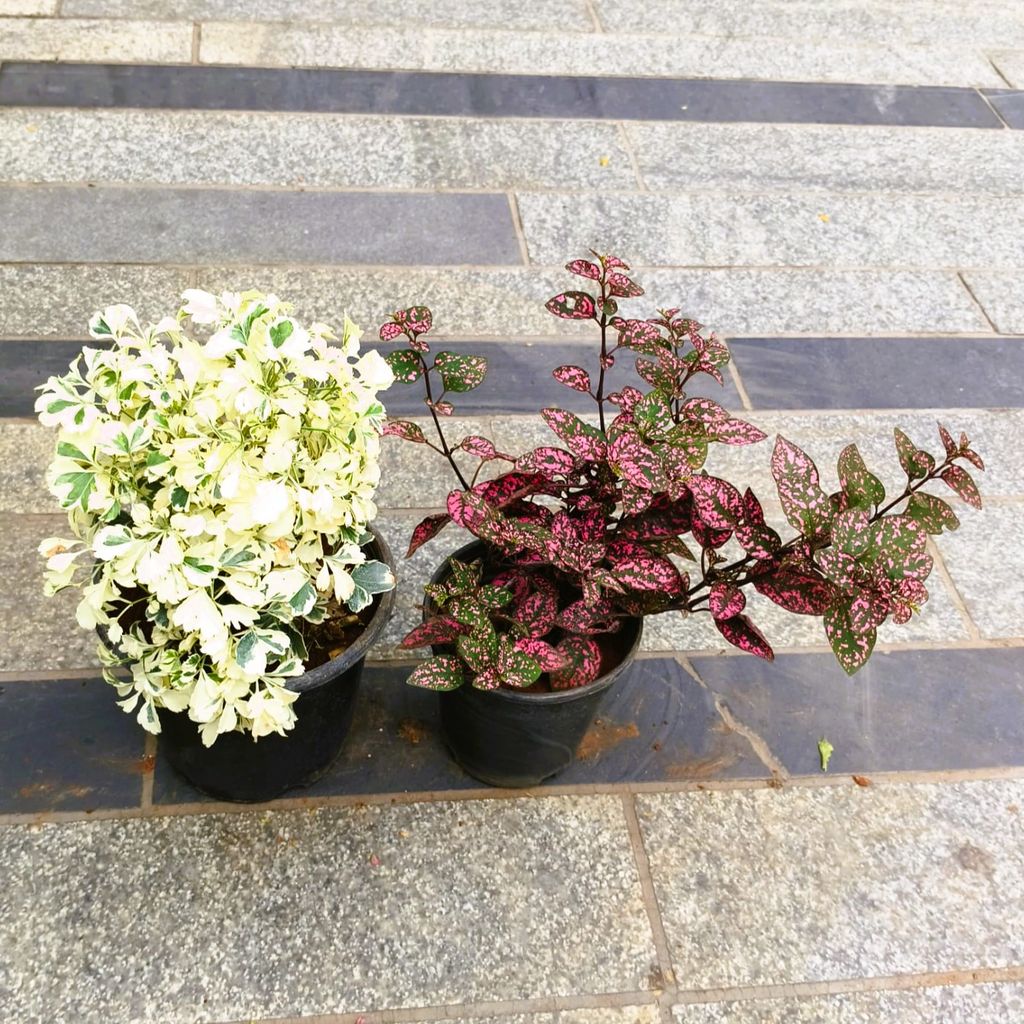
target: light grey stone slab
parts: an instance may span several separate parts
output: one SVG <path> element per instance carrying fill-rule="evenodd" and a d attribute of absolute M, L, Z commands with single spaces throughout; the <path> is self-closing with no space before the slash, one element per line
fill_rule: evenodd
<path fill-rule="evenodd" d="M 657 36 L 622 33 L 615 36 L 615 61 L 609 63 L 608 38 L 593 34 L 551 32 L 515 33 L 506 31 L 367 28 L 321 24 L 252 25 L 244 34 L 231 22 L 208 21 L 203 26 L 200 54 L 203 63 L 284 66 L 348 67 L 537 74 L 698 77 L 920 85 L 1001 86 L 1006 85 L 982 54 L 954 46 L 929 48 L 898 45 L 854 46 L 830 40 L 774 39 L 769 47 L 762 40 L 691 35 L 675 46 L 663 46 Z"/>
<path fill-rule="evenodd" d="M 1024 637 L 1024 559 L 1018 539 L 1024 535 L 1024 504 L 991 505 L 959 531 L 944 538 L 942 548 L 944 562 L 982 636 L 991 639 Z"/>
<path fill-rule="evenodd" d="M 190 63 L 192 48 L 192 27 L 190 23 L 162 21 L 138 21 L 128 22 L 115 20 L 15 18 L 0 19 L 0 53 L 5 61 L 63 61 L 163 63 Z"/>
<path fill-rule="evenodd" d="M 376 0 L 371 4 L 356 0 L 261 0 L 257 10 L 245 0 L 187 0 L 179 4 L 171 0 L 65 0 L 62 11 L 65 16 L 146 18 L 150 17 L 192 21 L 219 20 L 250 22 L 256 17 L 261 21 L 329 22 L 333 24 L 457 28 L 501 26 L 518 30 L 550 31 L 554 25 L 561 31 L 593 32 L 594 26 L 583 0 L 532 0 L 528 4 L 515 0 L 491 0 L 485 5 L 466 4 L 464 0 Z"/>
<path fill-rule="evenodd" d="M 36 550 L 40 542 L 48 536 L 67 536 L 66 518 L 62 515 L 20 517 L 0 515 L 4 539 L 0 552 L 0 620 L 4 625 L 0 641 L 0 672 L 71 670 L 98 665 L 96 635 L 79 627 L 74 616 L 79 597 L 78 591 L 65 591 L 51 598 L 43 596 L 43 561 Z"/>
<path fill-rule="evenodd" d="M 991 59 L 1002 75 L 1011 86 L 1024 88 L 1024 49 L 1016 51 L 997 51 L 990 54 Z M 1024 42 L 1019 45 L 1024 46 Z"/>
<path fill-rule="evenodd" d="M 503 194 L 479 193 L 392 194 L 380 192 L 312 192 L 163 188 L 40 186 L 0 188 L 0 218 L 6 225 L 0 240 L 0 260 L 24 262 L 227 262 L 429 264 L 513 264 L 522 262 L 507 200 Z M 40 231 L 40 225 L 60 222 L 60 231 Z"/>
<path fill-rule="evenodd" d="M 679 1006 L 673 1011 L 677 1024 L 896 1024 L 936 1024 L 940 1022 L 969 1022 L 973 1024 L 1000 1024 L 1024 1017 L 1024 987 L 1020 983 L 982 984 L 914 989 L 903 991 L 852 992 L 821 996 Z"/>
<path fill-rule="evenodd" d="M 56 14 L 59 0 L 0 0 L 0 16 L 4 17 L 25 16 L 44 16 Z"/>
<path fill-rule="evenodd" d="M 808 982 L 1016 965 L 1024 954 L 1024 826 L 1020 811 L 1024 782 L 1016 780 L 932 785 L 885 785 L 652 795 L 638 797 L 639 817 L 678 981 L 683 989 Z"/>
<path fill-rule="evenodd" d="M 0 337 L 86 338 L 91 313 L 110 305 L 123 302 L 133 306 L 143 319 L 155 322 L 179 308 L 181 292 L 190 285 L 186 272 L 178 269 L 142 266 L 38 265 L 0 265 Z"/>
<path fill-rule="evenodd" d="M 1019 272 L 1009 272 L 969 271 L 964 274 L 964 278 L 980 304 L 1001 333 L 1024 334 L 1024 276 Z"/>
<path fill-rule="evenodd" d="M 669 192 L 708 189 L 819 191 L 825 193 L 845 191 L 1014 195 L 1024 195 L 1024 178 L 1019 171 L 1024 159 L 1024 133 L 950 128 L 766 124 L 628 123 L 624 127 L 631 141 L 644 182 L 652 189 Z M 972 154 L 970 174 L 964 174 L 964 152 Z"/>
<path fill-rule="evenodd" d="M 960 5 L 936 5 L 933 0 L 906 0 L 902 2 L 862 0 L 704 0 L 682 4 L 668 0 L 594 0 L 605 30 L 614 31 L 620 26 L 629 26 L 634 31 L 663 33 L 670 36 L 700 35 L 826 39 L 899 46 L 949 46 L 959 42 L 965 46 L 995 46 L 1024 45 L 1024 16 L 1015 5 L 974 0 L 967 9 Z"/>
<path fill-rule="evenodd" d="M 445 118 L 418 119 L 385 117 L 198 111 L 88 111 L 0 109 L 0 178 L 15 182 L 260 185 L 300 187 L 482 189 L 529 188 L 634 188 L 637 180 L 615 124 Z"/>
<path fill-rule="evenodd" d="M 518 998 L 643 990 L 656 959 L 620 800 L 616 797 L 565 797 L 174 817 L 7 829 L 0 833 L 6 877 L 0 896 L 0 945 L 8 962 L 5 1019 L 144 1024 L 158 1019 L 169 1024 L 355 1012 Z"/>
<path fill-rule="evenodd" d="M 46 467 L 53 456 L 56 443 L 56 432 L 32 421 L 0 420 L 0 513 L 53 514 L 59 512 L 59 503 L 47 490 L 44 478 Z"/>
<path fill-rule="evenodd" d="M 777 500 L 776 487 L 770 469 L 771 450 L 777 433 L 805 449 L 818 465 L 823 489 L 838 490 L 836 463 L 839 453 L 848 443 L 856 443 L 870 469 L 882 480 L 891 498 L 902 491 L 905 481 L 894 449 L 893 428 L 899 426 L 918 444 L 936 454 L 942 452 L 935 423 L 940 420 L 953 432 L 965 431 L 986 462 L 986 472 L 974 472 L 983 496 L 1002 497 L 1024 497 L 1024 464 L 1019 440 L 1024 429 L 1024 410 L 970 410 L 959 410 L 861 413 L 842 411 L 798 413 L 778 412 L 741 412 L 742 417 L 754 423 L 770 436 L 762 443 L 741 447 L 714 445 L 706 466 L 708 472 L 728 479 L 742 489 L 749 486 L 767 503 Z M 494 443 L 518 453 L 532 446 L 555 443 L 555 436 L 537 416 L 492 417 Z M 950 498 L 962 512 L 963 506 L 941 481 L 931 489 Z M 963 517 L 969 520 L 971 513 L 967 508 Z"/>
<path fill-rule="evenodd" d="M 983 331 L 991 328 L 952 272 L 703 269 L 681 270 L 638 268 L 633 274 L 647 290 L 647 299 L 621 305 L 641 316 L 651 307 L 678 305 L 703 322 L 727 334 L 765 337 L 781 333 L 891 335 L 895 325 L 908 332 L 949 333 Z M 517 345 L 532 337 L 593 338 L 592 326 L 553 317 L 543 304 L 572 280 L 559 266 L 544 268 L 473 269 L 451 268 L 365 269 L 361 268 L 201 267 L 196 271 L 199 286 L 214 291 L 254 287 L 289 298 L 303 316 L 339 325 L 345 311 L 372 335 L 391 311 L 422 301 L 434 310 L 435 336 L 517 338 Z M 58 266 L 0 265 L 0 336 L 84 338 L 90 313 L 114 301 L 128 301 L 150 320 L 177 307 L 177 298 L 188 283 L 183 271 L 155 267 L 62 265 Z M 562 257 L 576 256 L 581 250 L 574 244 Z"/>
<path fill-rule="evenodd" d="M 739 193 L 720 194 L 592 196 L 520 193 L 518 201 L 531 261 L 542 265 L 557 261 L 567 249 L 582 247 L 627 253 L 639 264 L 690 266 L 778 266 L 1013 269 L 1024 266 L 1024 238 L 1019 231 L 1024 199 L 994 197 L 892 196 L 786 193 L 759 195 Z"/>

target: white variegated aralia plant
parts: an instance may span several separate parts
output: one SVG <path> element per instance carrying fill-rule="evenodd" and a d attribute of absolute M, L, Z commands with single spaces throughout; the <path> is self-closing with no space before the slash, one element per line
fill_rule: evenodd
<path fill-rule="evenodd" d="M 356 613 L 395 584 L 390 568 L 362 551 L 374 516 L 384 410 L 377 393 L 392 384 L 392 370 L 375 350 L 359 355 L 359 329 L 346 318 L 340 345 L 325 324 L 302 325 L 277 297 L 256 292 L 213 294 L 189 289 L 177 314 L 143 328 L 130 306 L 114 305 L 90 320 L 90 335 L 111 347 L 84 347 L 67 372 L 42 384 L 36 406 L 42 424 L 58 428 L 56 454 L 48 470 L 47 485 L 67 511 L 72 538 L 47 538 L 41 545 L 49 595 L 75 585 L 83 592 L 76 614 L 80 626 L 106 635 L 99 648 L 106 680 L 118 690 L 120 705 L 152 733 L 160 730 L 157 707 L 189 714 L 209 746 L 219 734 L 239 729 L 257 737 L 286 732 L 295 724 L 297 693 L 287 688 L 288 679 L 304 672 L 304 629 L 324 619 L 330 599 Z"/>

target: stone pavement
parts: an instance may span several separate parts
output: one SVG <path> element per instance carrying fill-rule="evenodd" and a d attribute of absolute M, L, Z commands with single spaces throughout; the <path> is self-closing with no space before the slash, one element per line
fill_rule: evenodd
<path fill-rule="evenodd" d="M 475 1019 L 493 1024 L 1003 1024 L 1024 1019 L 1024 462 L 1024 4 L 943 0 L 376 0 L 0 0 L 0 752 L 0 1022 L 170 1023 L 262 1020 L 382 1024 Z M 310 790 L 258 809 L 212 803 L 175 775 L 98 678 L 92 641 L 74 626 L 72 599 L 42 599 L 35 545 L 62 522 L 41 482 L 52 438 L 31 420 L 32 386 L 71 360 L 93 309 L 121 300 L 156 318 L 188 287 L 261 287 L 295 300 L 301 316 L 337 321 L 345 309 L 370 332 L 391 309 L 425 300 L 448 347 L 488 352 L 495 378 L 460 404 L 477 431 L 517 449 L 546 435 L 529 413 L 545 402 L 573 403 L 546 370 L 593 354 L 578 325 L 549 317 L 541 304 L 565 285 L 560 263 L 592 246 L 629 257 L 653 301 L 679 305 L 728 337 L 735 359 L 723 403 L 808 448 L 832 484 L 835 455 L 849 438 L 894 481 L 893 424 L 932 444 L 936 418 L 968 433 L 986 459 L 983 514 L 958 507 L 963 530 L 943 539 L 928 606 L 907 627 L 883 629 L 875 658 L 851 681 L 836 667 L 817 625 L 756 601 L 752 611 L 780 655 L 771 667 L 721 647 L 719 635 L 697 618 L 651 620 L 636 667 L 608 700 L 572 767 L 553 784 L 524 794 L 483 790 L 450 763 L 437 737 L 434 698 L 408 687 L 395 643 L 416 617 L 421 581 L 461 539 L 453 529 L 403 564 L 397 616 L 369 666 L 352 735 L 338 764 Z M 379 522 L 395 549 L 449 488 L 406 445 L 388 445 Z M 767 449 L 730 451 L 714 465 L 770 496 Z M 836 747 L 828 774 L 819 771 L 817 739 Z M 416 402 L 396 391 L 388 409 L 414 416 Z"/>

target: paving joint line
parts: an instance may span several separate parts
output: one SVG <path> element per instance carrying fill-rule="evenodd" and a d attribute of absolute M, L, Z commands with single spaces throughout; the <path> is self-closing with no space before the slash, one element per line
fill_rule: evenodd
<path fill-rule="evenodd" d="M 728 364 L 728 372 L 738 394 L 742 406 L 745 411 L 754 412 L 755 410 L 745 386 L 742 380 L 739 369 L 735 360 L 730 356 Z"/>
<path fill-rule="evenodd" d="M 978 92 L 982 100 L 1001 124 L 1004 130 L 1013 130 L 1011 126 L 1006 120 L 998 107 L 993 104 L 990 98 L 983 90 L 979 89 Z"/>
<path fill-rule="evenodd" d="M 630 136 L 625 122 L 620 120 L 615 122 L 623 146 L 630 160 L 631 166 L 638 186 L 644 194 L 651 192 L 641 170 L 639 159 L 633 141 Z"/>
<path fill-rule="evenodd" d="M 360 1020 L 366 1024 L 414 1024 L 451 1019 L 467 1019 L 479 1017 L 497 1017 L 523 1014 L 556 1013 L 560 1010 L 599 1009 L 612 1007 L 648 1005 L 652 1002 L 651 993 L 640 990 L 565 996 L 543 996 L 504 1000 L 476 1001 L 425 1006 L 409 1006 L 387 1009 L 304 1015 L 299 1017 L 247 1018 L 250 1024 L 357 1024 Z M 237 1017 L 219 1024 L 241 1024 Z"/>
<path fill-rule="evenodd" d="M 951 601 L 958 612 L 971 640 L 983 640 L 979 627 L 974 621 L 966 602 L 956 585 L 946 565 L 938 544 L 929 536 L 928 545 L 933 561 L 933 569 L 937 574 Z"/>
<path fill-rule="evenodd" d="M 599 13 L 593 0 L 583 0 L 583 3 L 589 15 L 593 25 L 594 32 L 604 34 L 605 30 L 600 17 Z"/>
<path fill-rule="evenodd" d="M 961 270 L 956 273 L 958 279 L 972 301 L 975 307 L 981 314 L 990 327 L 997 334 L 1001 333 L 998 326 L 988 313 L 964 275 L 966 272 Z"/>
<path fill-rule="evenodd" d="M 201 32 L 201 22 L 195 20 L 192 24 L 191 59 L 192 65 L 200 65 Z"/>
<path fill-rule="evenodd" d="M 140 808 L 144 811 L 152 809 L 154 805 L 153 798 L 156 759 L 158 742 L 157 736 L 147 731 L 145 736 L 143 762 Z"/>
<path fill-rule="evenodd" d="M 903 991 L 926 988 L 1004 982 L 1018 982 L 1024 980 L 1024 966 L 1014 965 L 1003 967 L 982 967 L 955 969 L 950 971 L 833 979 L 815 982 L 802 982 L 680 990 L 677 1003 L 685 1005 L 740 1001 L 745 1000 L 757 1001 L 871 992 Z"/>
<path fill-rule="evenodd" d="M 982 55 L 992 68 L 995 73 L 1005 85 L 1005 87 L 1012 90 L 1018 89 L 1007 77 L 991 55 L 982 49 Z M 988 97 L 984 93 L 983 89 L 979 87 L 978 91 L 987 102 Z"/>
<path fill-rule="evenodd" d="M 508 790 L 486 788 L 458 790 L 339 794 L 316 797 L 287 797 L 261 804 L 223 803 L 219 802 L 157 803 L 145 810 L 138 806 L 69 811 L 11 812 L 0 814 L 0 827 L 78 824 L 96 821 L 185 817 L 212 814 L 265 814 L 269 812 L 291 813 L 374 806 L 513 800 L 556 800 L 564 798 L 621 798 L 623 794 L 700 794 L 735 791 L 836 788 L 845 787 L 861 791 L 850 774 L 790 775 L 783 786 L 769 777 L 707 780 L 667 780 L 652 782 L 566 784 Z M 890 771 L 870 771 L 875 791 L 881 786 L 968 784 L 992 782 L 1024 782 L 1024 765 L 985 768 Z"/>
<path fill-rule="evenodd" d="M 523 266 L 530 267 L 529 249 L 515 191 L 510 190 L 505 193 L 514 232 L 516 237 Z"/>
<path fill-rule="evenodd" d="M 657 958 L 656 971 L 652 971 L 650 980 L 657 997 L 657 1003 L 662 1024 L 672 1024 L 673 1020 L 671 1009 L 677 990 L 677 982 L 670 947 L 661 912 L 649 859 L 643 839 L 643 835 L 636 809 L 634 793 L 623 793 L 622 798 L 622 807 L 640 887 Z"/>

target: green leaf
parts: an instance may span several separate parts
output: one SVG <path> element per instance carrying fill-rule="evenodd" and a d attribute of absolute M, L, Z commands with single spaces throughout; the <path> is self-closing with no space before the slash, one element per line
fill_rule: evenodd
<path fill-rule="evenodd" d="M 56 478 L 55 483 L 71 485 L 67 495 L 62 502 L 62 507 L 71 507 L 79 503 L 85 509 L 89 497 L 95 486 L 95 473 L 82 471 L 62 474 Z"/>
<path fill-rule="evenodd" d="M 363 563 L 350 570 L 350 574 L 357 585 L 370 594 L 375 594 L 389 591 L 394 587 L 395 579 L 389 567 L 382 562 L 374 560 Z"/>
<path fill-rule="evenodd" d="M 241 637 L 236 646 L 235 659 L 239 666 L 245 669 L 251 664 L 259 647 L 259 639 L 254 631 L 249 630 Z"/>
<path fill-rule="evenodd" d="M 293 323 L 289 320 L 284 320 L 270 327 L 269 332 L 271 343 L 274 348 L 280 348 L 291 335 L 294 329 Z"/>
<path fill-rule="evenodd" d="M 487 370 L 487 360 L 483 357 L 472 355 L 461 355 L 448 351 L 442 351 L 437 354 L 434 364 L 440 372 L 444 388 L 448 391 L 459 393 L 471 391 L 480 385 L 485 378 Z"/>
<path fill-rule="evenodd" d="M 188 491 L 180 485 L 173 488 L 170 498 L 171 506 L 177 510 L 181 510 L 185 508 L 188 498 Z"/>
<path fill-rule="evenodd" d="M 71 458 L 83 462 L 89 463 L 91 461 L 77 446 L 65 441 L 60 441 L 57 446 L 57 454 L 61 456 Z"/>
<path fill-rule="evenodd" d="M 893 429 L 897 452 L 900 463 L 909 480 L 922 479 L 934 468 L 934 460 L 927 452 L 918 449 L 907 435 L 897 427 Z"/>
<path fill-rule="evenodd" d="M 821 771 L 828 772 L 829 763 L 834 750 L 833 746 L 826 738 L 822 737 L 817 743 L 819 755 Z"/>
<path fill-rule="evenodd" d="M 394 374 L 397 383 L 414 383 L 422 375 L 423 369 L 420 357 L 416 352 L 408 349 L 387 353 L 384 357 Z"/>
<path fill-rule="evenodd" d="M 504 682 L 513 687 L 522 688 L 532 685 L 539 677 L 542 671 L 539 663 L 531 656 L 515 647 L 514 641 L 509 636 L 501 636 L 499 641 L 498 664 L 498 670 Z"/>
<path fill-rule="evenodd" d="M 499 646 L 497 634 L 489 621 L 485 620 L 475 628 L 471 634 L 459 636 L 457 643 L 457 649 L 459 654 L 471 670 L 476 673 L 482 672 L 493 665 L 498 655 Z"/>
<path fill-rule="evenodd" d="M 58 399 L 47 406 L 47 413 L 54 414 L 63 410 L 71 407 L 77 403 L 63 399 Z"/>
<path fill-rule="evenodd" d="M 823 618 L 826 635 L 839 664 L 848 675 L 854 674 L 869 658 L 876 640 L 876 630 L 873 628 L 864 633 L 858 633 L 853 629 L 848 602 L 842 601 L 835 604 L 826 611 Z"/>
<path fill-rule="evenodd" d="M 307 614 L 315 604 L 317 596 L 315 587 L 308 580 L 289 600 L 289 604 L 296 614 L 301 616 Z"/>
<path fill-rule="evenodd" d="M 957 529 L 960 524 L 958 518 L 951 507 L 943 500 L 933 495 L 918 491 L 910 499 L 905 513 L 920 524 L 922 528 L 930 534 L 936 535 L 941 534 L 945 529 L 951 531 Z"/>
<path fill-rule="evenodd" d="M 147 454 L 146 461 L 146 467 L 152 467 L 166 463 L 170 461 L 169 457 L 164 455 L 158 451 L 151 451 Z"/>
<path fill-rule="evenodd" d="M 255 557 L 254 553 L 247 549 L 244 548 L 233 551 L 227 551 L 221 557 L 221 564 L 226 567 L 235 567 L 251 560 Z"/>
<path fill-rule="evenodd" d="M 477 589 L 482 571 L 482 561 L 478 559 L 471 563 L 464 563 L 450 557 L 449 562 L 449 592 L 454 595 L 467 593 Z"/>
<path fill-rule="evenodd" d="M 863 507 L 872 510 L 883 502 L 885 497 L 885 490 L 880 480 L 868 470 L 856 445 L 852 444 L 844 448 L 838 459 L 838 473 L 842 489 L 845 493 L 851 505 Z"/>
<path fill-rule="evenodd" d="M 441 691 L 448 691 L 456 689 L 464 683 L 464 674 L 462 666 L 457 657 L 449 655 L 441 655 L 433 658 L 423 663 L 415 669 L 408 679 L 409 684 L 430 690 Z"/>

